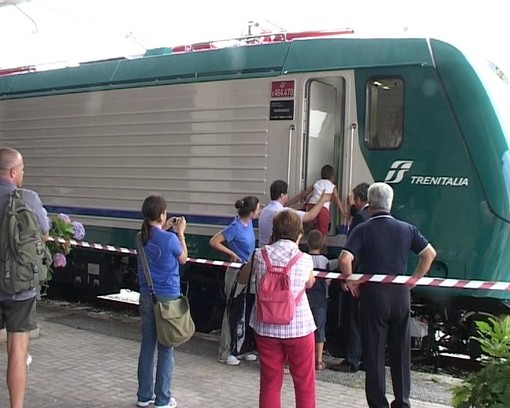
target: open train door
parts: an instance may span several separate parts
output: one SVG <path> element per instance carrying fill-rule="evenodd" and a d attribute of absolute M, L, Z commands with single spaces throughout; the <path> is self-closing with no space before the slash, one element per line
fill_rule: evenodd
<path fill-rule="evenodd" d="M 312 78 L 306 83 L 305 96 L 305 104 L 306 110 L 303 137 L 303 156 L 301 186 L 302 191 L 313 184 L 316 180 L 320 179 L 321 168 L 328 163 L 335 169 L 336 179 L 335 183 L 341 195 L 344 171 L 343 154 L 343 148 L 345 108 L 345 81 L 342 77 L 328 78 Z M 329 233 L 331 239 L 342 231 L 341 225 L 347 220 L 340 220 L 336 206 L 332 201 L 331 206 L 331 225 Z M 347 197 L 341 197 L 344 202 Z"/>
<path fill-rule="evenodd" d="M 359 146 L 357 136 L 356 112 L 354 108 L 354 96 L 349 97 L 349 89 L 354 88 L 348 85 L 354 82 L 347 72 L 345 76 L 310 78 L 306 84 L 305 96 L 305 119 L 303 147 L 302 188 L 305 189 L 319 179 L 322 166 L 328 163 L 334 167 L 336 175 L 336 184 L 341 200 L 345 206 L 347 200 L 347 196 L 352 189 L 354 156 L 359 153 Z M 342 292 L 339 281 L 333 281 L 329 288 L 329 297 L 326 328 L 327 342 L 326 346 L 330 354 L 338 357 L 343 356 L 347 340 L 342 329 L 345 317 L 342 313 Z M 336 205 L 331 203 L 331 224 L 328 240 L 328 259 L 336 259 L 345 241 L 349 221 L 339 215 Z"/>

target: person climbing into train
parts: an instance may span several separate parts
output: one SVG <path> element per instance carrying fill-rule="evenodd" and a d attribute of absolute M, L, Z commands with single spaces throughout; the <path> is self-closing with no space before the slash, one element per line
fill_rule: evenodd
<path fill-rule="evenodd" d="M 248 196 L 236 201 L 235 206 L 237 210 L 238 214 L 230 224 L 221 231 L 215 234 L 209 241 L 210 246 L 220 252 L 228 256 L 231 262 L 235 262 L 246 263 L 253 252 L 255 248 L 256 240 L 253 224 L 253 220 L 259 217 L 260 209 L 259 199 L 253 196 Z M 252 353 L 247 353 L 242 356 L 237 356 L 233 354 L 233 349 L 230 319 L 228 307 L 231 294 L 237 280 L 239 268 L 228 267 L 225 273 L 224 291 L 226 300 L 226 304 L 221 328 L 220 341 L 218 352 L 218 362 L 233 366 L 240 365 L 240 357 L 248 361 L 252 361 L 256 360 L 256 355 Z"/>
<path fill-rule="evenodd" d="M 338 209 L 344 218 L 348 219 L 349 215 L 346 210 L 339 196 L 337 187 L 334 183 L 336 178 L 335 171 L 331 165 L 324 165 L 321 169 L 321 178 L 318 180 L 311 186 L 290 200 L 288 205 L 292 207 L 298 203 L 302 202 L 306 202 L 306 207 L 308 211 L 315 206 L 320 200 L 324 193 L 331 194 L 334 201 Z M 328 236 L 330 229 L 331 217 L 330 210 L 331 200 L 323 203 L 320 212 L 313 222 L 313 229 L 319 230 L 323 235 Z"/>

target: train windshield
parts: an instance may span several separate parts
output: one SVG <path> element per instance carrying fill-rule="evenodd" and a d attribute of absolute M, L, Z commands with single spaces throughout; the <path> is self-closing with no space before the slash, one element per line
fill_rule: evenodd
<path fill-rule="evenodd" d="M 510 116 L 508 113 L 508 108 L 510 105 L 510 73 L 504 71 L 495 64 L 488 60 L 482 61 L 472 61 L 473 65 L 477 71 L 480 78 L 483 83 L 498 117 L 508 145 L 510 149 Z"/>
<path fill-rule="evenodd" d="M 510 117 L 508 109 L 510 105 L 510 73 L 504 71 L 495 64 L 487 60 L 484 60 L 471 61 L 483 83 L 497 115 L 507 144 L 507 149 L 501 158 L 504 178 L 507 187 L 508 201 L 510 204 Z"/>

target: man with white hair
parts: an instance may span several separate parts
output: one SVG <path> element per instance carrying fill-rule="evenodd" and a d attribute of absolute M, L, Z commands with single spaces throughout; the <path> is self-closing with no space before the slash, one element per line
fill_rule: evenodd
<path fill-rule="evenodd" d="M 356 296 L 360 296 L 360 322 L 364 364 L 366 373 L 366 395 L 369 408 L 386 408 L 390 407 L 385 395 L 385 364 L 386 343 L 388 347 L 393 388 L 395 399 L 391 404 L 391 408 L 409 408 L 410 382 L 410 312 L 411 302 L 410 289 L 414 288 L 415 281 L 427 274 L 437 253 L 424 236 L 411 224 L 393 218 L 390 214 L 393 198 L 393 189 L 386 183 L 373 183 L 368 190 L 368 200 L 370 219 L 359 225 L 351 232 L 339 257 L 339 266 L 345 278 L 352 274 L 352 262 L 356 259 L 358 272 L 365 274 L 402 275 L 406 274 L 409 252 L 415 252 L 420 260 L 408 284 L 390 284 L 370 282 L 359 285 L 349 284 L 350 291 Z"/>

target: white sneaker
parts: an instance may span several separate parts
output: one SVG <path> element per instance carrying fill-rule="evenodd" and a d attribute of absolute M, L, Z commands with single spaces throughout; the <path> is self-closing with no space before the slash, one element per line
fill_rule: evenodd
<path fill-rule="evenodd" d="M 230 366 L 236 366 L 240 364 L 240 360 L 236 357 L 233 355 L 229 355 L 226 360 L 226 364 Z"/>
<path fill-rule="evenodd" d="M 171 397 L 170 400 L 168 404 L 164 405 L 156 405 L 153 407 L 158 408 L 175 408 L 177 407 L 177 403 L 175 399 L 175 398 Z"/>
<path fill-rule="evenodd" d="M 248 361 L 256 361 L 257 359 L 257 355 L 253 353 L 248 353 L 242 356 L 243 360 Z"/>
<path fill-rule="evenodd" d="M 136 405 L 138 407 L 147 407 L 152 404 L 154 404 L 155 400 L 156 399 L 152 399 L 148 401 L 138 401 Z"/>
<path fill-rule="evenodd" d="M 27 357 L 27 363 L 26 361 L 27 368 L 30 368 L 30 366 L 33 360 L 32 356 L 29 353 Z"/>

